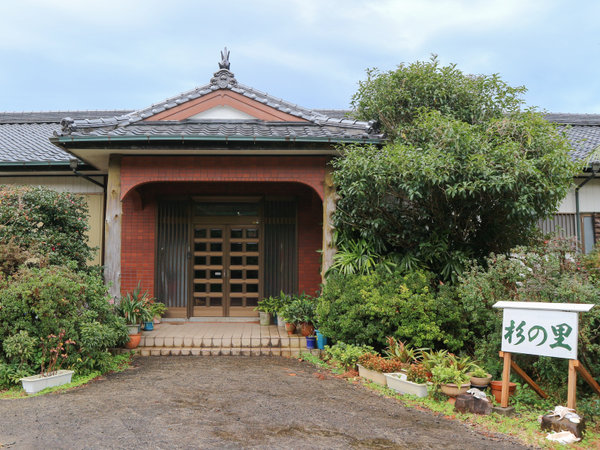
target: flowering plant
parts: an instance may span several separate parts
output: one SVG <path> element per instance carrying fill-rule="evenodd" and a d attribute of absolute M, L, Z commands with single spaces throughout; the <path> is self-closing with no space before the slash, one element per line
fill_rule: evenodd
<path fill-rule="evenodd" d="M 64 329 L 59 332 L 58 336 L 53 334 L 48 335 L 47 338 L 40 338 L 42 351 L 41 374 L 44 377 L 53 375 L 59 370 L 63 362 L 68 356 L 67 349 L 68 345 L 72 345 L 76 342 L 70 339 L 64 340 L 65 335 L 65 331 Z M 49 361 L 46 367 L 46 361 Z"/>
<path fill-rule="evenodd" d="M 385 373 L 398 372 L 406 365 L 397 359 L 391 359 L 385 358 L 377 354 L 373 353 L 367 353 L 359 357 L 358 363 L 367 369 L 372 370 L 379 372 Z"/>
<path fill-rule="evenodd" d="M 431 373 L 427 371 L 427 370 L 423 364 L 411 364 L 407 370 L 407 381 L 422 384 L 430 381 L 431 377 Z"/>

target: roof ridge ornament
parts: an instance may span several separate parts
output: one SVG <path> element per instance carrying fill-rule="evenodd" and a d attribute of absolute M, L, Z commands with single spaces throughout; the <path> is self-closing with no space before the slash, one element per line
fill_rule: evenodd
<path fill-rule="evenodd" d="M 221 62 L 219 62 L 219 68 L 229 70 L 230 68 L 230 63 L 229 59 L 230 51 L 226 48 L 228 47 L 224 47 L 224 49 L 221 53 Z"/>
<path fill-rule="evenodd" d="M 230 63 L 229 58 L 230 52 L 226 46 L 222 52 L 221 50 L 221 62 L 219 62 L 219 70 L 213 76 L 210 81 L 210 87 L 213 89 L 222 89 L 231 88 L 237 86 L 237 81 L 234 76 L 234 75 L 230 70 Z"/>

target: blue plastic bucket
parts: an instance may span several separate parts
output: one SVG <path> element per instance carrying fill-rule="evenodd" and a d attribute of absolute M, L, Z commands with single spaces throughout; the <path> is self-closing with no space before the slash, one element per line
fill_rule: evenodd
<path fill-rule="evenodd" d="M 316 347 L 316 338 L 313 336 L 307 336 L 306 339 L 306 348 L 309 349 L 315 349 Z"/>
<path fill-rule="evenodd" d="M 328 345 L 328 338 L 321 334 L 319 330 L 316 330 L 317 345 L 318 349 L 323 350 L 326 345 Z"/>

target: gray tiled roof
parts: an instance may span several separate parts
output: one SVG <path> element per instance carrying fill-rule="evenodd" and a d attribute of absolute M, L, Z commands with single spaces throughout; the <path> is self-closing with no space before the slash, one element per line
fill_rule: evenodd
<path fill-rule="evenodd" d="M 309 138 L 350 139 L 366 139 L 371 137 L 364 128 L 344 126 L 321 125 L 308 122 L 267 122 L 256 120 L 205 120 L 201 121 L 184 121 L 178 122 L 161 121 L 151 122 L 138 122 L 126 126 L 110 128 L 89 128 L 77 132 L 78 135 L 115 137 L 122 136 L 178 136 L 229 137 L 282 138 L 280 139 Z"/>
<path fill-rule="evenodd" d="M 563 125 L 563 130 L 572 148 L 571 154 L 574 160 L 584 161 L 594 150 L 600 149 L 600 114 L 571 114 L 553 113 L 544 115 L 548 121 Z"/>
<path fill-rule="evenodd" d="M 66 116 L 81 118 L 86 117 L 100 117 L 112 114 L 123 114 L 128 111 L 52 111 L 50 112 L 8 112 L 0 113 L 0 163 L 24 163 L 67 163 L 72 156 L 54 145 L 48 140 L 54 133 L 60 131 L 60 120 Z"/>
<path fill-rule="evenodd" d="M 338 114 L 332 117 L 316 110 L 312 110 L 301 107 L 239 83 L 230 71 L 223 69 L 215 73 L 210 84 L 196 88 L 143 109 L 118 116 L 83 119 L 68 118 L 64 120 L 62 130 L 57 136 L 133 136 L 142 134 L 146 136 L 155 136 L 183 134 L 187 136 L 194 135 L 202 137 L 219 137 L 224 136 L 253 138 L 266 136 L 285 139 L 294 138 L 319 138 L 326 137 L 334 141 L 338 139 L 379 139 L 383 137 L 372 133 L 372 123 L 360 121 Z M 221 89 L 226 89 L 282 112 L 306 120 L 299 125 L 292 122 L 273 122 L 252 120 L 240 121 L 211 121 L 207 120 L 153 121 L 154 126 L 148 126 L 143 121 L 157 114 Z"/>

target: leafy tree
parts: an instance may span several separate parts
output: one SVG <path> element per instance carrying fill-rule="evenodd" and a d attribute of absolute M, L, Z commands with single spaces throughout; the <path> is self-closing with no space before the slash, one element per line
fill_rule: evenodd
<path fill-rule="evenodd" d="M 15 262 L 7 259 L 22 261 L 16 256 L 23 255 L 42 259 L 49 264 L 58 265 L 74 260 L 80 269 L 86 269 L 86 263 L 92 256 L 93 249 L 89 246 L 86 234 L 88 218 L 87 205 L 82 197 L 68 193 L 60 193 L 44 187 L 28 187 L 0 186 L 0 247 L 19 247 L 4 252 L 0 248 L 0 268 L 7 273 L 15 266 Z"/>
<path fill-rule="evenodd" d="M 367 80 L 361 83 L 352 101 L 358 118 L 375 121 L 390 139 L 385 146 L 348 146 L 342 149 L 343 157 L 334 160 L 334 179 L 341 196 L 334 220 L 337 228 L 345 238 L 364 239 L 399 255 L 401 268 L 427 267 L 444 279 L 454 279 L 469 258 L 481 259 L 491 252 L 503 253 L 516 245 L 527 243 L 535 234 L 537 221 L 555 211 L 571 184 L 575 166 L 570 159 L 568 142 L 558 129 L 533 109 L 520 110 L 524 88 L 507 86 L 498 76 L 472 76 L 463 73 L 453 65 L 441 67 L 435 57 L 427 62 L 418 62 L 387 73 L 369 71 Z"/>

